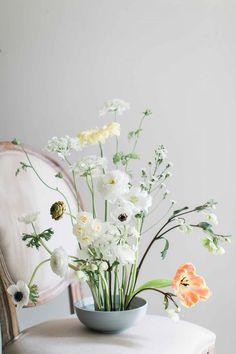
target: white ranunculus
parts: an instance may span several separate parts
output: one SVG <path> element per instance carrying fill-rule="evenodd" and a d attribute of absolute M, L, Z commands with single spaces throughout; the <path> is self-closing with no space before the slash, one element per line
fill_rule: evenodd
<path fill-rule="evenodd" d="M 86 176 L 90 175 L 93 177 L 99 177 L 107 167 L 107 159 L 104 157 L 99 157 L 95 155 L 89 155 L 91 156 L 86 156 L 84 157 L 75 164 L 72 166 L 72 170 L 77 174 L 81 176 Z"/>
<path fill-rule="evenodd" d="M 101 193 L 105 200 L 108 200 L 112 202 L 124 195 L 124 194 L 128 192 L 129 188 L 128 183 L 129 185 L 129 176 L 124 172 L 120 170 L 113 170 L 98 178 L 98 182 L 97 187 L 100 193 Z"/>
<path fill-rule="evenodd" d="M 109 100 L 105 102 L 102 108 L 100 109 L 99 114 L 100 116 L 104 116 L 105 115 L 109 112 L 115 112 L 119 115 L 122 115 L 126 110 L 130 109 L 130 104 L 120 99 L 112 99 L 114 100 Z"/>
<path fill-rule="evenodd" d="M 38 216 L 40 213 L 38 210 L 37 212 L 26 214 L 18 218 L 18 221 L 26 224 L 30 224 L 35 222 L 37 220 Z"/>
<path fill-rule="evenodd" d="M 85 214 L 79 218 L 77 219 L 79 220 L 73 227 L 73 232 L 77 237 L 80 244 L 82 248 L 85 248 L 92 244 L 102 233 L 103 231 L 103 223 L 98 219 L 87 219 L 87 215 Z"/>
<path fill-rule="evenodd" d="M 59 276 L 62 277 L 66 276 L 66 275 L 68 271 L 68 263 L 69 261 L 68 256 L 64 248 L 60 247 L 58 248 L 56 248 L 52 253 L 50 263 L 52 271 Z"/>
<path fill-rule="evenodd" d="M 25 282 L 21 280 L 20 280 L 16 283 L 18 284 L 14 284 L 8 287 L 7 291 L 9 295 L 11 295 L 13 303 L 17 306 L 18 309 L 21 309 L 22 307 L 27 305 L 29 301 L 29 296 L 30 292 L 29 288 Z"/>
<path fill-rule="evenodd" d="M 124 202 L 126 203 L 119 203 L 121 204 L 117 206 L 113 212 L 111 212 L 111 216 L 114 221 L 119 224 L 128 224 L 133 215 L 133 208 L 132 203 L 128 202 Z"/>
<path fill-rule="evenodd" d="M 123 198 L 127 201 L 131 203 L 132 203 L 134 211 L 136 214 L 142 212 L 142 211 L 146 213 L 147 213 L 152 204 L 152 197 L 145 191 L 138 187 L 131 187 L 131 189 L 129 191 Z"/>
<path fill-rule="evenodd" d="M 77 151 L 81 150 L 81 147 L 80 142 L 78 138 L 73 138 L 66 135 L 65 137 L 54 137 L 48 141 L 46 148 L 47 151 L 52 152 L 56 152 L 60 158 L 64 159 L 63 160 L 71 154 L 73 150 Z"/>
<path fill-rule="evenodd" d="M 117 245 L 115 250 L 117 258 L 120 263 L 120 264 L 124 265 L 129 264 L 133 264 L 135 261 L 135 253 L 134 249 L 133 249 L 127 244 L 123 244 L 125 245 L 118 244 L 120 245 Z"/>

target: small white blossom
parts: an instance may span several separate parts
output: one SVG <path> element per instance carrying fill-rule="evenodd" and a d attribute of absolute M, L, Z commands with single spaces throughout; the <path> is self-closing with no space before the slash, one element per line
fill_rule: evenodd
<path fill-rule="evenodd" d="M 18 221 L 23 223 L 28 224 L 34 223 L 37 219 L 39 214 L 41 213 L 37 211 L 37 212 L 26 214 L 18 218 Z"/>
<path fill-rule="evenodd" d="M 156 152 L 158 159 L 164 160 L 167 156 L 168 155 L 168 151 L 167 150 L 163 145 L 159 145 L 156 151 Z"/>
<path fill-rule="evenodd" d="M 21 280 L 20 280 L 16 283 L 18 284 L 14 284 L 8 287 L 7 291 L 9 295 L 11 295 L 13 303 L 17 306 L 18 309 L 21 309 L 22 307 L 27 305 L 29 301 L 29 296 L 30 292 L 29 288 L 25 282 Z"/>
<path fill-rule="evenodd" d="M 99 177 L 97 186 L 98 190 L 102 195 L 105 200 L 108 200 L 112 202 L 119 198 L 123 195 L 128 192 L 129 188 L 128 183 L 129 185 L 129 176 L 124 172 L 120 170 L 113 170 L 100 177 Z"/>
<path fill-rule="evenodd" d="M 202 239 L 202 243 L 205 248 L 211 253 L 214 255 L 221 255 L 225 254 L 225 249 L 221 246 L 209 236 L 207 237 Z"/>
<path fill-rule="evenodd" d="M 135 250 L 131 248 L 128 244 L 124 244 L 124 245 L 119 244 L 116 248 L 116 255 L 118 260 L 122 265 L 133 264 L 135 261 Z"/>
<path fill-rule="evenodd" d="M 104 157 L 99 157 L 95 155 L 89 155 L 91 156 L 86 156 L 84 157 L 75 164 L 72 166 L 72 170 L 77 174 L 81 176 L 86 176 L 91 175 L 92 177 L 96 177 L 100 176 L 107 167 L 107 159 Z"/>
<path fill-rule="evenodd" d="M 218 223 L 218 218 L 217 217 L 214 213 L 211 213 L 207 214 L 207 219 L 215 225 L 218 225 L 219 221 Z"/>
<path fill-rule="evenodd" d="M 78 270 L 76 273 L 77 279 L 81 281 L 85 281 L 85 282 L 89 280 L 89 278 L 87 274 L 83 271 L 82 270 Z"/>
<path fill-rule="evenodd" d="M 107 271 L 108 270 L 108 266 L 107 262 L 104 261 L 100 263 L 99 268 L 100 271 Z"/>
<path fill-rule="evenodd" d="M 172 321 L 177 322 L 179 321 L 180 317 L 178 313 L 175 309 L 167 309 L 166 311 L 168 315 L 168 316 Z"/>
<path fill-rule="evenodd" d="M 146 191 L 142 190 L 138 187 L 131 187 L 131 188 L 127 194 L 123 197 L 123 199 L 131 203 L 132 203 L 133 208 L 135 213 L 139 213 L 143 211 L 143 212 L 147 213 L 152 204 L 152 197 Z"/>
<path fill-rule="evenodd" d="M 64 159 L 70 155 L 73 150 L 77 151 L 81 150 L 81 147 L 80 142 L 78 138 L 73 138 L 66 135 L 65 137 L 54 137 L 48 141 L 48 143 L 45 149 L 49 152 L 56 152 L 60 158 Z"/>
<path fill-rule="evenodd" d="M 192 228 L 191 225 L 189 225 L 186 221 L 182 219 L 177 218 L 175 219 L 179 224 L 179 230 L 186 234 L 190 234 L 192 232 Z"/>
<path fill-rule="evenodd" d="M 67 253 L 66 252 L 62 247 L 58 247 L 60 248 L 56 248 L 52 253 L 50 263 L 52 271 L 59 276 L 62 277 L 66 276 L 66 275 L 68 271 L 68 262 L 69 262 Z"/>
<path fill-rule="evenodd" d="M 120 99 L 112 99 L 114 100 L 109 100 L 105 102 L 102 108 L 100 109 L 99 114 L 100 116 L 104 116 L 105 115 L 109 112 L 115 112 L 119 115 L 122 115 L 126 110 L 130 109 L 130 104 Z"/>

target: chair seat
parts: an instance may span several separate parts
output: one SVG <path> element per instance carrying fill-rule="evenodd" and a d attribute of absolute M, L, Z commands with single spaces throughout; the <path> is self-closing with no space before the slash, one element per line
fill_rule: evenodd
<path fill-rule="evenodd" d="M 180 321 L 176 323 L 169 319 L 169 318 L 151 315 L 147 315 L 137 326 L 116 335 L 108 334 L 101 334 L 87 330 L 75 316 L 58 320 L 53 320 L 37 325 L 26 330 L 13 342 L 7 345 L 3 354 L 94 354 L 121 354 L 131 353 L 160 354 L 202 354 L 213 353 L 213 349 L 215 341 L 215 334 L 206 329 L 191 323 Z"/>

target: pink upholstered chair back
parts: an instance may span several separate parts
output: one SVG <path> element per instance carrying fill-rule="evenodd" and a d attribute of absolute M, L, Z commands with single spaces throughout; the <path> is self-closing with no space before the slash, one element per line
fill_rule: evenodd
<path fill-rule="evenodd" d="M 9 300 L 6 290 L 9 285 L 20 279 L 28 282 L 33 269 L 41 261 L 49 257 L 43 247 L 38 250 L 26 247 L 21 238 L 22 232 L 31 232 L 31 226 L 18 222 L 18 217 L 25 213 L 41 211 L 37 222 L 37 228 L 42 231 L 50 227 L 54 229 L 54 235 L 48 244 L 51 249 L 61 246 L 65 247 L 69 254 L 74 254 L 77 250 L 77 245 L 76 238 L 73 236 L 71 222 L 69 216 L 65 216 L 59 221 L 52 220 L 50 213 L 50 206 L 56 201 L 63 200 L 62 196 L 58 193 L 49 189 L 39 181 L 33 170 L 22 171 L 16 178 L 15 173 L 21 161 L 26 162 L 25 156 L 18 146 L 8 143 L 0 143 L 0 277 L 0 289 L 1 293 L 0 306 L 0 314 L 3 336 L 3 342 L 6 343 L 18 334 L 18 327 L 14 308 Z M 72 183 L 63 169 L 58 163 L 44 155 L 29 148 L 26 148 L 32 162 L 39 174 L 46 183 L 53 187 L 58 187 L 66 196 L 71 206 L 72 211 L 76 211 L 76 201 L 72 189 Z M 69 281 L 66 281 L 57 276 L 51 271 L 49 263 L 47 263 L 42 266 L 37 275 L 36 281 L 39 286 L 39 303 L 42 304 L 52 299 L 65 289 L 69 285 Z M 72 300 L 79 296 L 80 290 L 77 285 L 71 290 Z M 54 177 L 60 170 L 63 173 L 64 179 Z"/>

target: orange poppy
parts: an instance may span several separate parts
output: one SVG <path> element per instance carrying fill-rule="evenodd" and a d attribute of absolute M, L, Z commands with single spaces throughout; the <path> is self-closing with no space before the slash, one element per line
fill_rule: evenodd
<path fill-rule="evenodd" d="M 204 278 L 198 275 L 194 266 L 190 263 L 186 263 L 181 266 L 177 271 L 175 276 L 172 282 L 172 286 L 181 302 L 185 307 L 191 307 L 198 303 L 201 300 L 206 301 L 210 297 L 211 293 L 210 289 L 206 285 Z"/>

